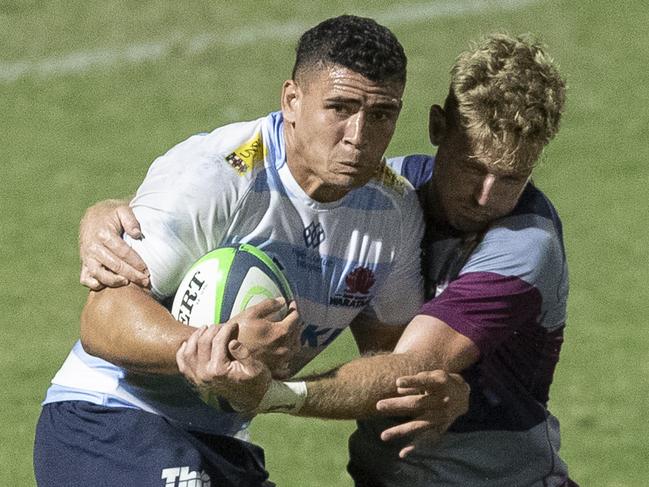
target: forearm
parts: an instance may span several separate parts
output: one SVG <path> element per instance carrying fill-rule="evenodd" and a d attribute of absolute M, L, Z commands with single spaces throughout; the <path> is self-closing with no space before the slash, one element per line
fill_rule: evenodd
<path fill-rule="evenodd" d="M 188 339 L 194 329 L 177 322 L 163 306 L 158 303 L 145 292 L 133 285 L 114 289 L 107 288 L 99 292 L 91 292 L 81 317 L 81 339 L 85 350 L 89 353 L 132 371 L 163 374 L 178 374 L 175 355 L 182 342 Z"/>
<path fill-rule="evenodd" d="M 424 411 L 435 416 L 439 415 L 435 422 L 446 422 L 465 411 L 468 398 L 468 386 L 458 375 L 449 380 L 449 373 L 457 374 L 479 360 L 479 350 L 471 340 L 457 332 L 439 319 L 419 314 L 407 327 L 392 353 L 359 358 L 321 375 L 283 384 L 276 381 L 262 401 L 259 412 L 281 411 L 296 415 L 335 419 L 360 419 L 378 415 L 377 402 L 404 393 L 397 390 L 397 379 L 427 371 L 437 372 L 425 378 L 423 388 L 425 400 L 404 409 L 408 411 Z"/>
<path fill-rule="evenodd" d="M 400 354 L 384 354 L 358 358 L 322 375 L 306 378 L 308 394 L 304 404 L 296 415 L 334 419 L 360 419 L 377 415 L 376 403 L 380 400 L 397 394 L 396 379 L 405 375 L 413 375 L 421 371 L 441 368 L 439 364 L 420 353 L 409 352 Z"/>

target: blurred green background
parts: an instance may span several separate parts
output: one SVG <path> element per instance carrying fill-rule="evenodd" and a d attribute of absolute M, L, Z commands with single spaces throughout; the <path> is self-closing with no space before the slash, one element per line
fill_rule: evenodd
<path fill-rule="evenodd" d="M 282 81 L 289 76 L 296 39 L 302 31 L 329 16 L 346 13 L 373 16 L 394 30 L 409 54 L 409 78 L 404 109 L 388 155 L 430 151 L 425 128 L 429 104 L 444 101 L 452 59 L 473 39 L 492 31 L 534 32 L 546 43 L 569 83 L 568 105 L 561 132 L 548 149 L 534 178 L 556 204 L 563 218 L 571 273 L 571 293 L 566 341 L 552 390 L 551 409 L 562 422 L 562 453 L 581 486 L 646 486 L 649 482 L 649 422 L 643 419 L 649 405 L 649 334 L 646 329 L 649 271 L 647 201 L 649 141 L 649 9 L 644 1 L 465 1 L 334 1 L 318 2 L 278 1 L 79 1 L 0 0 L 0 283 L 0 309 L 3 351 L 0 355 L 0 484 L 33 485 L 31 460 L 34 428 L 47 385 L 78 335 L 78 318 L 86 292 L 78 285 L 77 226 L 85 207 L 100 199 L 133 194 L 153 158 L 193 133 L 206 131 L 229 122 L 255 118 L 277 108 Z M 274 415 L 257 420 L 252 436 L 266 448 L 269 471 L 279 486 L 350 486 L 346 472 L 346 439 L 354 423 L 305 420 Z M 345 360 L 357 353 L 349 336 L 345 333 L 314 365 L 317 370 Z"/>

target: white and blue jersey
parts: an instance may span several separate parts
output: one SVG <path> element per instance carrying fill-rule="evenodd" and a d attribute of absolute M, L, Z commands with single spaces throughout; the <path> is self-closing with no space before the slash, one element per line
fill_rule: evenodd
<path fill-rule="evenodd" d="M 386 324 L 403 325 L 411 319 L 422 304 L 423 290 L 420 268 L 420 244 L 423 232 L 421 211 L 413 187 L 385 165 L 369 183 L 330 203 L 320 203 L 310 198 L 296 182 L 287 165 L 283 137 L 283 120 L 279 112 L 254 121 L 234 124 L 183 141 L 154 162 L 131 204 L 141 225 L 144 239 L 129 242 L 148 265 L 154 297 L 163 302 L 172 297 L 189 267 L 204 254 L 218 247 L 238 243 L 251 243 L 272 256 L 283 269 L 294 290 L 304 326 L 301 349 L 296 358 L 296 367 L 301 368 L 333 341 L 360 312 L 369 315 Z M 135 408 L 161 415 L 188 428 L 209 433 L 236 435 L 245 423 L 237 414 L 218 411 L 205 405 L 180 378 L 144 376 L 130 373 L 101 359 L 90 356 L 78 342 L 52 381 L 45 403 L 73 400 L 82 400 L 106 406 Z"/>
<path fill-rule="evenodd" d="M 530 183 L 524 190 L 516 207 L 511 213 L 492 223 L 481 238 L 475 235 L 439 233 L 429 227 L 425 246 L 424 272 L 429 290 L 428 300 L 418 313 L 436 317 L 473 342 L 480 351 L 480 360 L 462 373 L 471 388 L 468 413 L 458 419 L 438 442 L 429 446 L 421 445 L 405 459 L 398 458 L 399 445 L 382 442 L 378 434 L 389 425 L 385 420 L 361 421 L 350 442 L 350 471 L 356 479 L 364 479 L 372 486 L 507 486 L 552 487 L 568 485 L 566 465 L 559 456 L 559 423 L 547 408 L 549 389 L 563 339 L 568 291 L 568 278 L 561 223 L 555 209 L 542 192 Z M 431 179 L 435 160 L 428 156 L 408 156 L 389 161 L 394 170 L 407 177 L 416 188 Z"/>

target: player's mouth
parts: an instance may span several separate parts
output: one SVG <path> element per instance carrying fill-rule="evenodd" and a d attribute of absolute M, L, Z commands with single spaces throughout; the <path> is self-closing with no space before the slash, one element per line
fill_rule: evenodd
<path fill-rule="evenodd" d="M 367 171 L 369 168 L 369 164 L 364 164 L 359 161 L 348 160 L 346 161 L 340 161 L 336 164 L 341 167 L 343 172 L 352 172 L 354 173 Z"/>

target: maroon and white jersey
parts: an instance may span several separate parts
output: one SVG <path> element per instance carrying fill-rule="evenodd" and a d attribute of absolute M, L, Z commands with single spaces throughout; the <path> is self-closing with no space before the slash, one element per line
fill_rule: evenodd
<path fill-rule="evenodd" d="M 559 456 L 559 423 L 547 408 L 549 389 L 563 339 L 568 291 L 568 276 L 560 221 L 555 209 L 543 193 L 530 183 L 525 189 L 517 206 L 509 215 L 493 223 L 483 235 L 437 234 L 431 228 L 425 243 L 424 273 L 428 283 L 428 300 L 419 312 L 442 320 L 459 333 L 471 339 L 480 350 L 480 360 L 462 374 L 471 387 L 469 412 L 454 423 L 447 434 L 437 443 L 428 447 L 420 447 L 403 461 L 396 456 L 402 445 L 383 443 L 378 436 L 389 421 L 361 421 L 350 442 L 351 458 L 350 470 L 359 478 L 369 475 L 377 480 L 370 485 L 449 486 L 561 486 L 567 482 L 567 467 Z M 409 156 L 391 161 L 393 168 L 409 179 L 417 187 L 430 178 L 435 160 L 425 156 Z"/>

